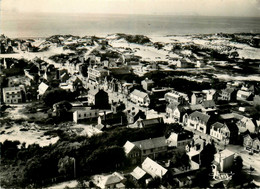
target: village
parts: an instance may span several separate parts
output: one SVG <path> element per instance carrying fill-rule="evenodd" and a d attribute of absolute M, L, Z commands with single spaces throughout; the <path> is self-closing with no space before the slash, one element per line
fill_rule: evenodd
<path fill-rule="evenodd" d="M 148 37 L 140 35 L 115 34 L 104 37 L 89 36 L 81 37 L 69 35 L 58 35 L 47 38 L 31 39 L 11 39 L 2 35 L 0 52 L 1 70 L 1 125 L 0 129 L 1 157 L 1 182 L 5 187 L 19 185 L 35 187 L 54 187 L 58 183 L 69 181 L 67 187 L 130 188 L 208 187 L 219 188 L 240 188 L 260 186 L 260 79 L 259 36 L 242 34 L 232 35 L 219 33 L 206 36 L 182 36 Z M 42 176 L 33 176 L 40 171 Z M 36 155 L 36 151 L 43 155 Z M 52 167 L 48 171 L 46 167 Z"/>

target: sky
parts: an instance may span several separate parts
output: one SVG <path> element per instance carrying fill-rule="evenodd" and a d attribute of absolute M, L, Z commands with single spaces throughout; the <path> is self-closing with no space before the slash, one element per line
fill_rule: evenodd
<path fill-rule="evenodd" d="M 1 12 L 9 12 L 16 13 L 14 12 L 25 13 L 43 12 L 58 13 L 89 13 L 120 14 L 131 14 L 166 15 L 191 15 L 214 16 L 260 17 L 260 0 L 0 0 L 0 4 Z"/>

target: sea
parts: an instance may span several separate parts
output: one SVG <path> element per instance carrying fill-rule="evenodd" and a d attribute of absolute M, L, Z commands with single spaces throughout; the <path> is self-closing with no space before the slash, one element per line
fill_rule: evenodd
<path fill-rule="evenodd" d="M 0 33 L 12 38 L 25 38 L 29 37 L 33 38 L 42 37 L 46 37 L 58 34 L 70 34 L 80 36 L 90 36 L 88 35 L 105 36 L 108 34 L 120 33 L 135 34 L 139 34 L 151 36 L 179 35 L 200 34 L 229 33 L 260 33 L 260 17 L 239 17 L 205 16 L 155 15 L 129 15 L 107 14 L 83 14 L 47 13 L 30 13 L 8 12 L 3 12 L 2 10 L 0 20 Z"/>

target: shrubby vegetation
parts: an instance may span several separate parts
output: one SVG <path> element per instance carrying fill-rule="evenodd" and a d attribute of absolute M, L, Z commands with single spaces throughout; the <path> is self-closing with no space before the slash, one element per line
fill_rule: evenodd
<path fill-rule="evenodd" d="M 123 34 L 121 33 L 116 35 L 120 36 L 117 38 L 121 39 L 122 38 L 126 40 L 127 42 L 132 43 L 142 44 L 149 43 L 151 42 L 149 38 L 147 36 L 141 35 L 133 35 Z"/>
<path fill-rule="evenodd" d="M 35 188 L 41 186 L 50 184 L 55 181 L 59 180 L 59 181 L 71 179 L 74 175 L 72 164 L 74 167 L 74 157 L 76 162 L 76 174 L 77 178 L 88 176 L 95 174 L 125 169 L 129 165 L 122 147 L 125 143 L 126 139 L 133 141 L 145 139 L 154 137 L 163 136 L 164 132 L 164 126 L 157 129 L 139 129 L 119 128 L 96 135 L 90 138 L 79 136 L 71 136 L 60 130 L 57 134 L 61 139 L 55 144 L 44 147 L 40 147 L 38 144 L 29 145 L 27 149 L 23 143 L 19 149 L 20 142 L 14 141 L 16 142 L 6 141 L 1 144 L 1 156 L 2 167 L 10 167 L 4 170 L 3 171 L 7 174 L 3 174 L 6 178 L 1 184 L 6 187 L 14 186 L 25 187 L 31 185 Z M 15 166 L 20 170 L 15 172 L 16 178 L 13 178 L 10 173 L 10 170 L 16 170 Z"/>

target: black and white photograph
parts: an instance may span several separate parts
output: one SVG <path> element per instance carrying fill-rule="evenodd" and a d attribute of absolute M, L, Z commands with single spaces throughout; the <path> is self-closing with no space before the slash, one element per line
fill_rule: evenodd
<path fill-rule="evenodd" d="M 106 189 L 117 188 L 121 189 L 146 188 L 166 189 L 175 188 L 260 188 L 260 0 L 0 0 L 0 160 L 0 189 Z"/>

